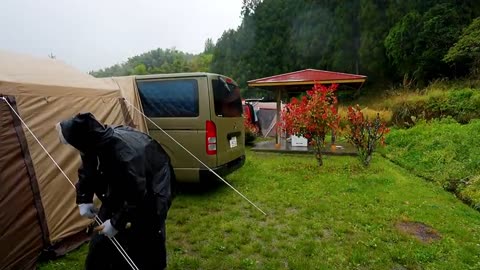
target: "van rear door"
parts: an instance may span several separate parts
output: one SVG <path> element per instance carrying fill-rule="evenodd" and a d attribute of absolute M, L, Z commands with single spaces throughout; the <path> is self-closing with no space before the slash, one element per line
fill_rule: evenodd
<path fill-rule="evenodd" d="M 217 166 L 221 166 L 242 156 L 245 154 L 244 133 L 244 120 L 242 115 L 243 111 L 240 90 L 237 84 L 232 79 L 222 76 L 213 76 L 211 79 L 211 87 L 213 95 L 213 107 L 211 119 L 216 128 L 216 140 Z"/>
<path fill-rule="evenodd" d="M 216 158 L 213 156 L 208 156 L 205 150 L 205 127 L 211 116 L 210 111 L 208 92 L 208 81 L 207 76 L 183 77 L 176 77 L 172 75 L 172 77 L 145 79 L 137 79 L 137 85 L 145 114 L 154 122 L 177 141 L 208 166 L 212 167 L 216 166 Z M 170 157 L 178 179 L 182 181 L 198 178 L 198 173 L 199 169 L 204 167 L 194 158 L 180 146 L 155 126 L 147 122 L 150 135 L 158 141 L 163 146 Z"/>

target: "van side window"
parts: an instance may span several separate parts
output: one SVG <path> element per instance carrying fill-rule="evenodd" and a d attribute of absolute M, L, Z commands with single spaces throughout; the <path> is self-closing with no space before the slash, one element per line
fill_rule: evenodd
<path fill-rule="evenodd" d="M 184 79 L 180 80 L 150 81 L 136 81 L 145 115 L 149 117 L 197 117 L 199 114 L 199 97 L 197 80 L 189 79 Z"/>
<path fill-rule="evenodd" d="M 241 98 L 240 91 L 239 87 L 235 84 L 218 79 L 213 79 L 212 82 L 214 99 L 215 115 L 223 117 L 242 117 L 243 110 Z"/>

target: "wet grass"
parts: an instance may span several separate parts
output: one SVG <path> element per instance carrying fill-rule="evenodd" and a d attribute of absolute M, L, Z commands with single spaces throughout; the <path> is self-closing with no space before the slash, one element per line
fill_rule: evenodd
<path fill-rule="evenodd" d="M 169 214 L 167 226 L 169 269 L 480 269 L 480 214 L 438 186 L 420 179 L 378 155 L 373 160 L 371 167 L 365 169 L 355 157 L 326 157 L 324 167 L 318 168 L 312 155 L 285 155 L 248 152 L 246 165 L 227 178 L 231 184 L 266 212 L 266 217 L 224 184 L 206 188 L 187 188 L 177 197 Z M 41 265 L 39 270 L 68 269 L 81 269 L 87 248 L 83 246 L 80 250 L 70 254 L 65 258 Z M 426 225 L 435 235 L 432 241 L 425 242 L 417 237 L 417 233 L 399 229 L 398 224 L 408 223 Z"/>

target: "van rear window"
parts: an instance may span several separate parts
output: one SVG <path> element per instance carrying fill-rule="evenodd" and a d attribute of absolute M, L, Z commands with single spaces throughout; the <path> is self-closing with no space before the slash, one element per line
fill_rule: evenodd
<path fill-rule="evenodd" d="M 221 78 L 217 79 L 213 79 L 212 81 L 214 100 L 215 112 L 217 116 L 228 117 L 242 117 L 243 110 L 241 98 L 240 91 L 239 87 L 232 82 L 229 82 Z"/>
<path fill-rule="evenodd" d="M 196 80 L 188 79 L 182 80 L 150 81 L 137 81 L 137 84 L 144 112 L 146 116 L 151 117 L 195 117 L 199 115 L 199 101 L 198 84 Z"/>

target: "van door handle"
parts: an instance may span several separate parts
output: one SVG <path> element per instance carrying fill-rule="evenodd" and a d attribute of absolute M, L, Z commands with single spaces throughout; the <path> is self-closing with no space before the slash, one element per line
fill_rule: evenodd
<path fill-rule="evenodd" d="M 239 131 L 237 132 L 235 132 L 227 134 L 227 139 L 229 140 L 233 137 L 237 137 L 241 135 L 241 132 Z"/>

